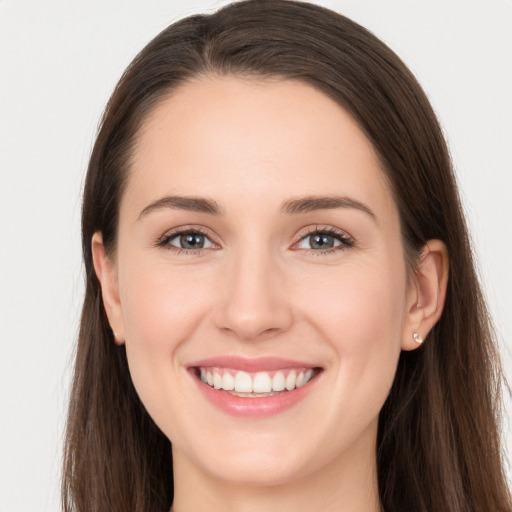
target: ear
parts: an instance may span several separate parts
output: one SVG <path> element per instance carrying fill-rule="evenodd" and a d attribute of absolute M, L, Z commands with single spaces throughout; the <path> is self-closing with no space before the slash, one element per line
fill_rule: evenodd
<path fill-rule="evenodd" d="M 432 328 L 439 319 L 442 313 L 445 301 L 449 267 L 449 256 L 445 244 L 440 240 L 429 240 L 421 252 L 419 264 L 411 283 L 408 296 L 407 315 L 402 336 L 402 350 L 412 350 L 420 346 L 421 342 L 415 341 L 414 332 L 422 339 L 425 339 Z"/>
<path fill-rule="evenodd" d="M 124 343 L 124 324 L 120 299 L 117 275 L 117 269 L 115 264 L 108 256 L 104 247 L 101 232 L 95 232 L 91 240 L 93 261 L 95 272 L 101 286 L 103 302 L 108 320 L 114 335 L 115 342 L 120 345 Z"/>

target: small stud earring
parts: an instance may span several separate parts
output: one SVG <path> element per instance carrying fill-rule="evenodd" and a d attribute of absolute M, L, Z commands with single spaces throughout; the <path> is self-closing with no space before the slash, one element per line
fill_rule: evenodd
<path fill-rule="evenodd" d="M 413 335 L 413 337 L 416 343 L 420 345 L 422 344 L 424 340 L 423 339 L 417 332 L 414 332 Z"/>

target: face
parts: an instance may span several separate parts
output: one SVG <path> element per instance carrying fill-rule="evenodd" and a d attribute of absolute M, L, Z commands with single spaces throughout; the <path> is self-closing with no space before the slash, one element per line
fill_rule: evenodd
<path fill-rule="evenodd" d="M 157 105 L 140 131 L 127 186 L 121 202 L 118 243 L 112 266 L 113 288 L 107 309 L 112 326 L 125 343 L 132 380 L 149 414 L 172 442 L 176 458 L 217 478 L 256 483 L 285 482 L 342 465 L 374 457 L 378 415 L 392 384 L 403 339 L 411 335 L 408 313 L 414 298 L 407 279 L 397 208 L 372 146 L 354 121 L 338 104 L 308 85 L 292 81 L 253 81 L 230 77 L 205 77 L 183 86 Z"/>

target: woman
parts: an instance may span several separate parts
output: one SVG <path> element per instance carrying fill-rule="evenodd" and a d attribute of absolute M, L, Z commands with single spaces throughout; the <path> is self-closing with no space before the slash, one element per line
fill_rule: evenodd
<path fill-rule="evenodd" d="M 109 102 L 91 158 L 84 192 L 83 243 L 87 282 L 68 425 L 63 493 L 65 510 L 223 510 L 508 511 L 512 508 L 503 473 L 496 417 L 500 382 L 499 365 L 477 279 L 446 145 L 428 101 L 410 72 L 382 42 L 348 19 L 314 5 L 277 0 L 238 2 L 210 16 L 193 16 L 168 27 L 143 50 L 126 71 Z"/>

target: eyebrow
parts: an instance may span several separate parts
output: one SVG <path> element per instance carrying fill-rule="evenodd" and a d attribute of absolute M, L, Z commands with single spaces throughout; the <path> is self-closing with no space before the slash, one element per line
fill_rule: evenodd
<path fill-rule="evenodd" d="M 174 209 L 199 212 L 217 215 L 221 213 L 221 210 L 219 206 L 214 200 L 205 198 L 172 195 L 163 197 L 151 203 L 143 209 L 139 215 L 138 220 L 152 212 L 162 209 Z"/>
<path fill-rule="evenodd" d="M 284 213 L 293 214 L 307 213 L 319 210 L 327 210 L 341 208 L 350 208 L 359 210 L 367 214 L 376 220 L 376 216 L 373 212 L 367 205 L 349 197 L 331 196 L 307 196 L 301 198 L 293 199 L 285 202 L 281 209 Z"/>
<path fill-rule="evenodd" d="M 341 208 L 351 208 L 359 210 L 367 214 L 376 220 L 376 216 L 370 208 L 359 201 L 348 197 L 332 196 L 308 196 L 300 198 L 287 200 L 281 207 L 281 213 L 292 214 L 298 214 L 307 213 L 320 210 L 327 210 Z M 211 199 L 199 197 L 183 196 L 172 195 L 163 197 L 151 203 L 143 209 L 139 215 L 138 220 L 152 212 L 162 209 L 176 209 L 218 215 L 223 212 L 217 202 Z"/>

